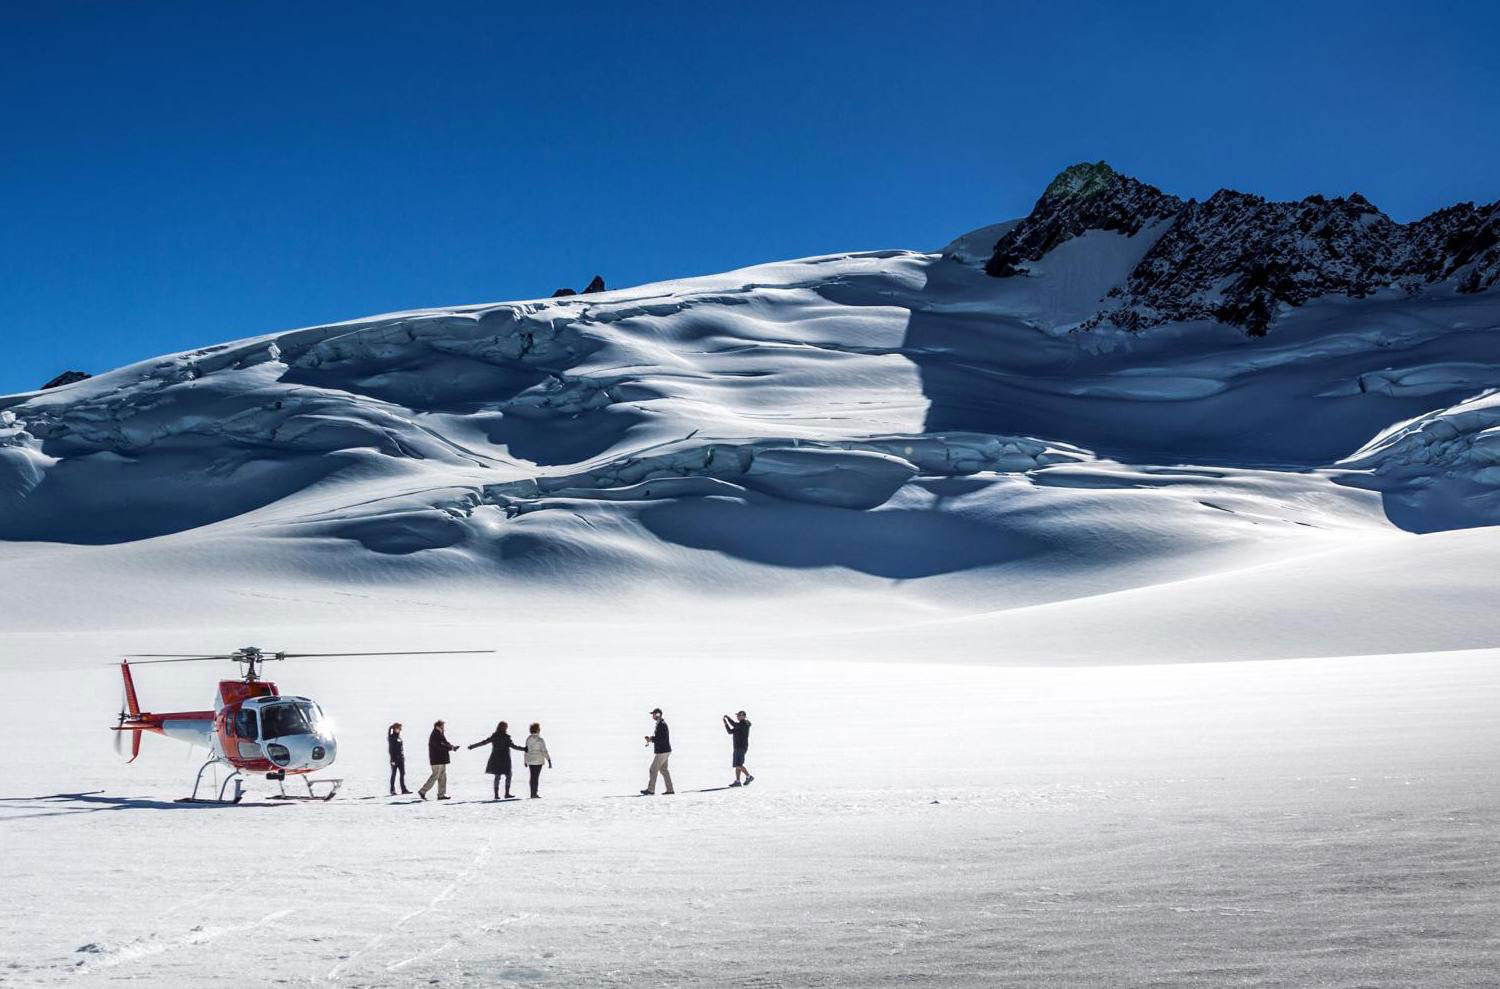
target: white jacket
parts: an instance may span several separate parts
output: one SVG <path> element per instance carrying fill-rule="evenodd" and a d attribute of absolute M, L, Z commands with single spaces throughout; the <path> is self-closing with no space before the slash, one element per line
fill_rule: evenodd
<path fill-rule="evenodd" d="M 543 765 L 549 762 L 550 758 L 545 741 L 540 735 L 532 734 L 526 739 L 524 761 L 526 765 Z"/>

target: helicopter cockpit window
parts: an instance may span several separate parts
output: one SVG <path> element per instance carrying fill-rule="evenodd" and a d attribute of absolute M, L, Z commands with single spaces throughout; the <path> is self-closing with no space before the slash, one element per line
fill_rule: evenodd
<path fill-rule="evenodd" d="M 243 708 L 235 713 L 233 727 L 234 733 L 238 738 L 252 740 L 256 739 L 258 735 L 256 712 L 252 709 Z"/>
<path fill-rule="evenodd" d="M 320 722 L 320 714 L 315 706 L 308 702 L 285 702 L 265 707 L 261 710 L 265 738 L 274 738 L 289 735 L 318 733 Z"/>

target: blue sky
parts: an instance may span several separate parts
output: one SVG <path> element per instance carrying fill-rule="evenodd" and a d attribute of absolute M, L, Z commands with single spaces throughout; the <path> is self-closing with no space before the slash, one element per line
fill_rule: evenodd
<path fill-rule="evenodd" d="M 500 4 L 10 4 L 0 22 L 0 190 L 0 393 L 34 387 L 65 367 L 99 371 L 145 357 L 257 333 L 405 308 L 532 297 L 602 274 L 612 287 L 781 258 L 880 247 L 935 248 L 965 230 L 1025 213 L 1052 175 L 1071 162 L 1100 159 L 1177 194 L 1204 197 L 1223 185 L 1278 198 L 1360 191 L 1401 221 L 1454 201 L 1500 199 L 1500 75 L 1491 45 L 1500 32 L 1500 5 L 1473 3 L 871 3 L 561 4 L 541 13 Z"/>

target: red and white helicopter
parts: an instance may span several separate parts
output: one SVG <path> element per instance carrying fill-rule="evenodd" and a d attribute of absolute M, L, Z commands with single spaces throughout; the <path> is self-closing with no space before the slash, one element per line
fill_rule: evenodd
<path fill-rule="evenodd" d="M 124 686 L 124 698 L 115 731 L 116 748 L 123 754 L 124 733 L 131 733 L 130 763 L 139 755 L 142 734 L 148 732 L 206 747 L 211 755 L 198 772 L 190 802 L 201 802 L 197 795 L 204 771 L 216 764 L 228 766 L 232 770 L 220 786 L 215 802 L 238 803 L 243 796 L 243 774 L 256 773 L 277 781 L 282 791 L 272 799 L 332 799 L 343 781 L 339 779 L 312 780 L 309 775 L 334 763 L 338 747 L 332 729 L 318 704 L 307 697 L 282 695 L 274 683 L 261 679 L 260 666 L 265 662 L 299 658 L 480 653 L 494 650 L 453 650 L 364 653 L 265 653 L 257 647 L 245 647 L 226 655 L 147 654 L 125 658 L 120 665 Z M 157 713 L 142 711 L 132 676 L 130 658 L 142 664 L 233 660 L 242 666 L 241 678 L 220 680 L 212 710 Z M 306 797 L 287 795 L 284 782 L 288 775 L 302 777 L 308 792 Z M 224 799 L 231 780 L 235 784 L 232 798 Z M 316 793 L 315 785 L 328 786 L 327 793 Z"/>

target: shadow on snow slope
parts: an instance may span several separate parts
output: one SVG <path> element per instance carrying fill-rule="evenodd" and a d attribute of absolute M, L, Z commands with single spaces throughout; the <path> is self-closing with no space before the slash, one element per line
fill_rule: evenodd
<path fill-rule="evenodd" d="M 1252 338 L 1232 328 L 1190 324 L 1133 334 L 1109 330 L 1046 332 L 1019 319 L 961 309 L 953 303 L 989 290 L 982 275 L 950 260 L 932 264 L 925 288 L 906 301 L 911 313 L 901 352 L 917 365 L 928 406 L 925 431 L 962 430 L 1036 436 L 1073 443 L 1122 462 L 1308 468 L 1329 465 L 1348 455 L 1393 424 L 1458 401 L 1487 386 L 1500 385 L 1500 330 L 1463 329 L 1477 303 L 1469 296 L 1453 300 L 1451 326 L 1443 326 L 1444 303 L 1428 297 L 1418 309 L 1396 299 L 1305 306 L 1268 337 Z M 873 293 L 844 281 L 819 290 L 832 301 L 849 305 L 867 304 Z M 1400 370 L 1418 371 L 1454 367 L 1446 383 L 1432 373 L 1418 386 L 1402 384 Z M 1409 529 L 1416 520 L 1398 510 L 1391 520 Z"/>

